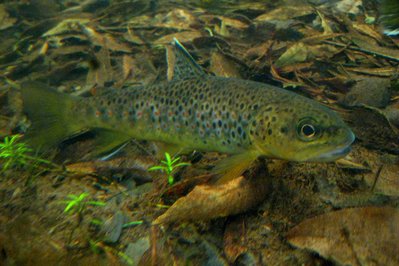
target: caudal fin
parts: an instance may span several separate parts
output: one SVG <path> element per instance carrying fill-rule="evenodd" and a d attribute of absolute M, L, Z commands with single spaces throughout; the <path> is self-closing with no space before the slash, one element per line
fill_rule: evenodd
<path fill-rule="evenodd" d="M 71 115 L 71 109 L 74 105 L 77 99 L 69 95 L 61 93 L 49 88 L 44 84 L 36 82 L 28 82 L 21 85 L 21 91 L 23 102 L 23 109 L 28 118 L 32 122 L 26 134 L 27 143 L 33 147 L 43 149 L 49 148 L 55 146 L 72 135 L 80 131 L 81 127 L 75 123 L 76 118 Z"/>

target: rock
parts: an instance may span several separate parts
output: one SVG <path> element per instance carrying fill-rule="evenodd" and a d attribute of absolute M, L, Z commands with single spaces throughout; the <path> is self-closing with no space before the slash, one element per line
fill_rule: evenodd
<path fill-rule="evenodd" d="M 153 188 L 153 183 L 146 183 L 139 186 L 138 186 L 132 190 L 131 190 L 129 194 L 132 196 L 136 196 L 137 197 L 142 195 L 143 194 L 150 192 Z"/>
<path fill-rule="evenodd" d="M 129 243 L 124 253 L 129 257 L 132 259 L 133 263 L 132 265 L 135 266 L 139 264 L 140 259 L 146 251 L 150 246 L 150 241 L 148 236 L 146 237 L 140 238 L 140 239 L 133 243 Z"/>
<path fill-rule="evenodd" d="M 396 106 L 392 105 L 384 109 L 383 112 L 390 123 L 399 129 L 399 107 L 397 104 Z"/>
<path fill-rule="evenodd" d="M 121 211 L 117 211 L 115 215 L 106 221 L 105 222 L 103 226 L 102 230 L 105 234 L 104 241 L 110 243 L 116 243 L 119 239 L 122 231 L 123 225 L 125 221 L 125 217 Z"/>
<path fill-rule="evenodd" d="M 380 108 L 386 107 L 388 105 L 390 98 L 390 92 L 389 88 L 390 84 L 390 80 L 383 78 L 366 78 L 357 82 L 345 96 L 341 103 L 347 106 L 360 106 L 365 105 Z"/>

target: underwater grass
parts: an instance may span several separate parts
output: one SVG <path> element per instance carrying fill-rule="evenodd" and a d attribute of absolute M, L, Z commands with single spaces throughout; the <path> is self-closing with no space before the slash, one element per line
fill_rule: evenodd
<path fill-rule="evenodd" d="M 173 174 L 177 168 L 184 166 L 192 165 L 190 163 L 184 162 L 179 163 L 179 162 L 181 158 L 180 157 L 172 158 L 169 153 L 165 152 L 165 160 L 162 160 L 160 165 L 157 165 L 149 168 L 148 171 L 152 171 L 159 170 L 165 173 L 168 179 L 168 181 L 169 185 L 173 185 L 174 181 L 174 177 Z"/>
<path fill-rule="evenodd" d="M 29 148 L 27 144 L 20 141 L 21 135 L 18 134 L 10 136 L 6 136 L 2 142 L 0 142 L 0 158 L 1 168 L 0 173 L 14 168 L 30 168 L 28 167 L 36 168 L 45 165 L 45 169 L 49 169 L 46 167 L 57 167 L 57 165 L 49 161 L 33 155 L 33 149 Z"/>

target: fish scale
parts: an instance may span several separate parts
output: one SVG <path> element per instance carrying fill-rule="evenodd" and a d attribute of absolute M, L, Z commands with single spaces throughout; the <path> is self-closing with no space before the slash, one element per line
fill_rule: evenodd
<path fill-rule="evenodd" d="M 266 100 L 276 96 L 275 88 L 271 87 L 266 91 L 263 84 L 235 79 L 228 79 L 211 76 L 205 79 L 195 78 L 153 86 L 132 88 L 125 90 L 115 90 L 103 96 L 89 98 L 89 104 L 86 98 L 75 105 L 82 106 L 84 100 L 86 104 L 86 118 L 92 121 L 81 121 L 85 124 L 93 124 L 97 127 L 110 128 L 121 127 L 133 137 L 178 144 L 184 143 L 184 147 L 205 151 L 211 151 L 215 150 L 232 154 L 239 152 L 251 146 L 253 136 L 261 136 L 264 141 L 273 135 L 272 129 L 276 118 L 273 114 L 273 107 L 277 105 L 274 111 L 279 111 L 278 106 L 283 101 L 292 101 L 295 96 L 278 89 L 279 92 L 288 95 L 280 95 L 280 102 L 271 103 Z M 286 108 L 286 113 L 293 112 L 294 108 Z M 260 111 L 264 116 L 259 116 Z M 133 99 L 129 102 L 125 99 Z"/>
<path fill-rule="evenodd" d="M 72 135 L 85 130 L 97 130 L 99 146 L 104 146 L 103 151 L 122 144 L 132 138 L 159 142 L 182 151 L 198 150 L 203 151 L 215 151 L 234 155 L 221 162 L 217 169 L 230 178 L 241 174 L 259 156 L 296 161 L 332 161 L 347 154 L 355 136 L 342 120 L 339 115 L 322 104 L 292 92 L 267 84 L 246 80 L 213 76 L 205 74 L 180 43 L 176 39 L 174 49 L 176 58 L 175 75 L 172 80 L 147 86 L 139 86 L 107 92 L 93 97 L 79 98 L 67 96 L 50 89 L 45 89 L 29 84 L 22 91 L 25 111 L 32 120 L 33 127 L 27 135 L 34 144 L 45 146 L 53 145 Z M 42 127 L 51 128 L 44 140 Z"/>

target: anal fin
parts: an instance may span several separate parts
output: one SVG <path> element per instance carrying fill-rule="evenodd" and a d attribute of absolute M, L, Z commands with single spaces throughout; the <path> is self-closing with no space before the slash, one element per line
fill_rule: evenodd
<path fill-rule="evenodd" d="M 115 154 L 115 151 L 119 151 L 121 147 L 125 145 L 131 138 L 130 136 L 120 132 L 107 129 L 96 129 L 93 131 L 95 135 L 94 148 L 84 157 L 89 158 L 93 158 L 95 157 L 106 156 L 101 159 L 107 160 L 103 158 L 108 158 Z"/>
<path fill-rule="evenodd" d="M 252 164 L 257 158 L 257 154 L 250 152 L 240 153 L 242 154 L 233 155 L 223 159 L 217 164 L 213 170 L 216 174 L 222 175 L 217 181 L 217 184 L 225 183 L 229 181 L 242 175 Z"/>

